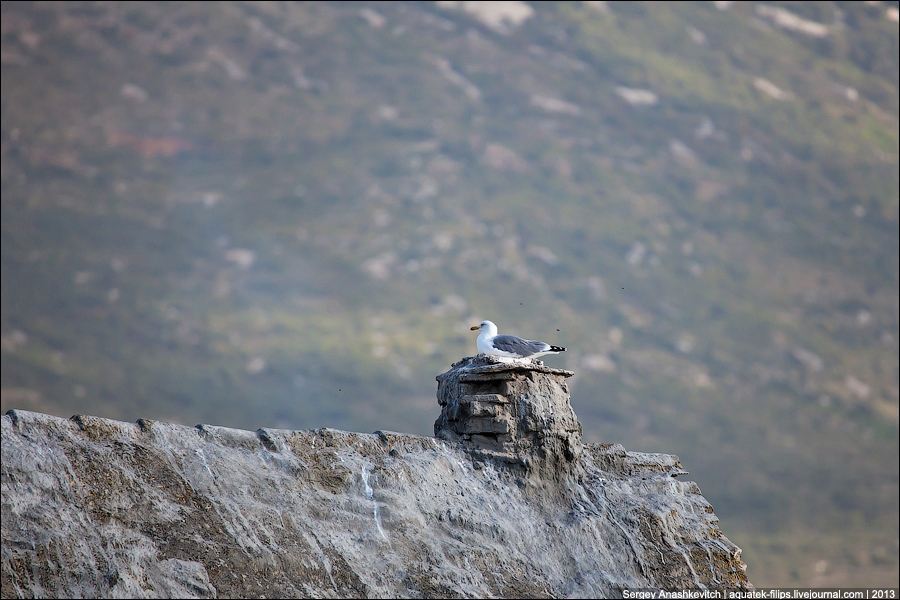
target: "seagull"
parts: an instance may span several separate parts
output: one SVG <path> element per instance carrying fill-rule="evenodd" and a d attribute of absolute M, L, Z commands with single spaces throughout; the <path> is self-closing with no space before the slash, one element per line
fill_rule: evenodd
<path fill-rule="evenodd" d="M 513 335 L 498 335 L 498 328 L 493 322 L 486 320 L 477 325 L 470 327 L 472 331 L 481 330 L 475 342 L 479 353 L 505 358 L 523 358 L 534 359 L 547 354 L 553 354 L 566 351 L 566 348 L 549 344 L 545 342 L 524 339 Z"/>

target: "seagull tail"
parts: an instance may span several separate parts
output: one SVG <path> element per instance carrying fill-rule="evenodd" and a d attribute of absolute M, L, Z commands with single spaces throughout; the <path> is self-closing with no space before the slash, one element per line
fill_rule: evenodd
<path fill-rule="evenodd" d="M 551 344 L 549 352 L 565 352 L 567 348 L 558 346 L 552 345 Z"/>

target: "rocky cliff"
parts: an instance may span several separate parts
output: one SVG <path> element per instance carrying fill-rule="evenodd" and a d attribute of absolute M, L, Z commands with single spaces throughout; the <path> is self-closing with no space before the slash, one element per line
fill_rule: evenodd
<path fill-rule="evenodd" d="M 13 410 L 2 417 L 2 597 L 152 597 L 448 597 L 618 596 L 624 588 L 748 587 L 740 550 L 723 535 L 711 507 L 695 484 L 677 479 L 686 473 L 675 456 L 628 452 L 618 445 L 584 445 L 565 382 L 571 372 L 521 363 L 501 364 L 478 357 L 464 360 L 439 377 L 438 397 L 442 410 L 433 438 L 386 432 L 360 434 L 324 429 L 313 431 L 260 430 L 253 432 L 203 425 L 188 427 L 145 420 L 130 423 L 80 416 L 67 419 Z"/>

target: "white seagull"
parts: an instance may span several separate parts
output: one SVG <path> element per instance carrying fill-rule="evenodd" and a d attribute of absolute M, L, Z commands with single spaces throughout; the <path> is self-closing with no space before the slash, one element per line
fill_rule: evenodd
<path fill-rule="evenodd" d="M 545 342 L 524 339 L 513 335 L 498 335 L 498 328 L 492 321 L 484 320 L 479 325 L 470 327 L 471 331 L 480 330 L 476 343 L 477 349 L 479 353 L 505 358 L 523 358 L 534 359 L 547 354 L 553 354 L 566 351 L 566 348 L 549 344 Z"/>

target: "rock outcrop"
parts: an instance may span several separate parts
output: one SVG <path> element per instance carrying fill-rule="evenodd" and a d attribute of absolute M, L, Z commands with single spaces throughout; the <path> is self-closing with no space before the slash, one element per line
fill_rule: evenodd
<path fill-rule="evenodd" d="M 569 403 L 565 379 L 571 373 L 534 364 L 498 364 L 481 357 L 463 361 L 438 378 L 442 413 L 434 428 L 440 439 L 385 432 L 358 434 L 324 429 L 312 431 L 260 430 L 253 432 L 203 425 L 188 427 L 144 420 L 128 423 L 81 416 L 66 419 L 13 410 L 2 417 L 2 597 L 123 597 L 447 597 L 615 597 L 626 588 L 742 588 L 748 585 L 739 549 L 723 535 L 711 507 L 695 484 L 675 479 L 685 473 L 675 456 L 627 452 L 619 445 L 582 445 L 579 425 Z"/>
<path fill-rule="evenodd" d="M 434 427 L 436 437 L 461 443 L 476 458 L 499 460 L 511 466 L 520 467 L 535 482 L 557 485 L 568 477 L 579 475 L 581 463 L 579 459 L 582 452 L 581 426 L 570 404 L 566 379 L 575 372 L 545 366 L 539 362 L 504 362 L 487 356 L 467 357 L 452 366 L 450 370 L 438 376 L 438 401 L 443 410 Z"/>

